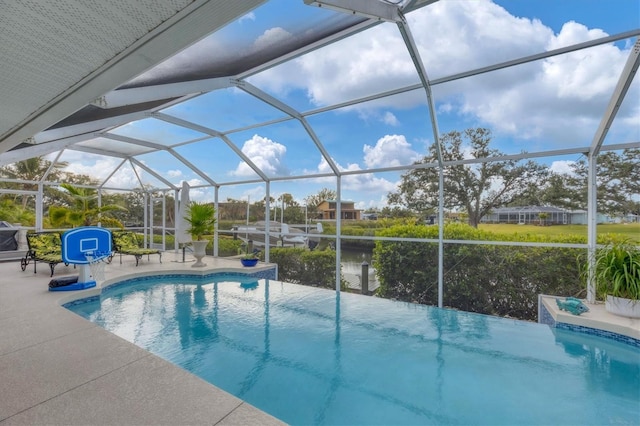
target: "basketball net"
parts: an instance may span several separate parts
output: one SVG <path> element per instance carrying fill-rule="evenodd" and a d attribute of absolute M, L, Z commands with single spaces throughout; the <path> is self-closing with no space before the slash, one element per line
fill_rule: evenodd
<path fill-rule="evenodd" d="M 103 282 L 105 279 L 105 272 L 106 260 L 107 256 L 97 253 L 91 252 L 86 254 L 87 261 L 88 261 L 92 278 L 97 282 Z"/>

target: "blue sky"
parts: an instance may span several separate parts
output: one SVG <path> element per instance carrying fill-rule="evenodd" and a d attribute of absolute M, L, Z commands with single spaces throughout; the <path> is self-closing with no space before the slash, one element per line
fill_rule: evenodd
<path fill-rule="evenodd" d="M 493 132 L 494 147 L 507 154 L 589 146 L 635 39 L 629 39 L 516 67 L 432 86 L 440 133 L 472 127 L 487 127 Z M 494 0 L 452 0 L 439 2 L 406 15 L 430 79 L 631 30 L 640 28 L 640 2 L 636 0 Z M 419 81 L 396 25 L 386 23 L 248 78 L 249 83 L 303 113 L 349 100 L 414 84 Z M 360 170 L 407 165 L 422 157 L 434 139 L 424 92 L 419 90 L 307 117 L 309 124 L 335 163 L 343 170 Z M 318 22 L 333 12 L 307 6 L 301 1 L 273 0 L 178 55 L 182 58 L 197 60 L 212 52 L 232 58 L 235 50 L 252 49 L 293 38 L 303 22 Z M 298 121 L 290 120 L 263 127 L 229 133 L 229 139 L 270 177 L 309 175 L 331 171 L 308 133 Z M 235 88 L 212 92 L 167 109 L 163 112 L 225 133 L 259 122 L 282 118 L 286 115 Z M 221 139 L 211 138 L 174 148 L 218 183 L 256 179 L 256 175 Z M 355 201 L 360 208 L 384 207 L 387 193 L 395 188 L 401 174 L 386 172 L 343 177 L 342 198 Z M 207 136 L 150 118 L 118 128 L 113 132 L 169 145 Z M 637 77 L 604 144 L 640 141 L 640 85 Z M 193 186 L 203 185 L 203 180 L 165 152 L 137 157 L 175 184 L 185 179 Z M 288 191 L 299 201 L 325 187 L 335 189 L 335 178 L 311 178 L 271 184 L 272 197 Z M 71 162 L 70 170 L 105 178 L 116 161 L 80 153 L 67 153 L 60 160 Z M 223 186 L 219 197 L 257 200 L 265 195 L 265 184 Z M 112 177 L 107 186 L 125 187 L 134 183 L 131 171 L 124 169 Z M 539 159 L 557 170 L 565 170 L 579 155 Z M 213 200 L 213 190 L 193 189 L 192 199 Z M 166 186 L 142 171 L 143 180 L 161 187 Z"/>

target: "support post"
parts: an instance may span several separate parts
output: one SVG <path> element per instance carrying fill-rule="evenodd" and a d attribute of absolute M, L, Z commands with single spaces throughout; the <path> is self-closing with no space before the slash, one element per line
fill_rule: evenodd
<path fill-rule="evenodd" d="M 368 286 L 369 279 L 369 265 L 366 261 L 361 263 L 361 294 L 366 295 L 370 294 L 369 293 Z"/>

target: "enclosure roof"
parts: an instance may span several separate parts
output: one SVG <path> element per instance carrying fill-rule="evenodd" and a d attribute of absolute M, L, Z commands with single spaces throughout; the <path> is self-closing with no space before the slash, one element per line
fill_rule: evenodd
<path fill-rule="evenodd" d="M 331 147 L 338 144 L 313 118 L 331 112 L 338 116 L 366 104 L 370 107 L 395 99 L 408 99 L 393 105 L 421 103 L 424 110 L 424 129 L 413 137 L 417 141 L 438 139 L 440 118 L 457 94 L 481 84 L 486 73 L 505 73 L 506 79 L 526 78 L 527 64 L 584 51 L 591 56 L 612 45 L 627 55 L 625 63 L 606 71 L 609 91 L 598 96 L 602 114 L 583 145 L 553 146 L 561 154 L 599 151 L 634 79 L 639 62 L 638 25 L 609 33 L 602 31 L 547 47 L 533 41 L 520 44 L 518 50 L 469 59 L 474 53 L 446 50 L 440 44 L 424 45 L 429 39 L 423 20 L 447 28 L 441 11 L 455 6 L 471 15 L 483 13 L 492 2 L 440 2 L 436 0 L 297 0 L 234 0 L 114 0 L 95 2 L 25 0 L 21 2 L 2 1 L 0 55 L 0 165 L 54 153 L 70 151 L 119 159 L 110 177 L 125 165 L 152 178 L 155 187 L 179 189 L 179 183 L 153 162 L 168 160 L 197 178 L 203 186 L 272 181 L 305 177 L 348 176 L 362 172 L 347 157 L 340 159 Z M 372 44 L 380 44 L 378 54 L 362 60 L 380 63 L 379 71 L 360 74 L 356 68 L 346 71 L 338 66 L 343 59 L 326 55 L 324 61 L 336 60 L 335 93 L 330 94 L 299 85 L 292 89 L 277 89 L 302 78 L 299 74 L 287 74 L 292 63 L 311 75 L 324 64 L 306 59 L 333 46 L 361 47 L 349 53 L 356 58 Z M 321 164 L 312 172 L 306 164 L 290 171 L 246 145 L 253 132 L 256 145 L 302 152 Z M 373 172 L 392 172 L 399 167 L 410 167 L 417 158 L 413 153 L 403 163 L 375 160 L 370 142 L 364 141 L 367 168 Z M 202 157 L 215 157 L 214 139 L 223 150 L 237 156 L 238 168 L 214 175 L 218 166 L 205 164 Z M 449 35 L 452 47 L 467 39 L 487 43 L 487 27 L 465 28 Z M 214 119 L 228 113 L 239 93 L 255 102 L 255 110 L 236 111 L 228 123 L 218 124 Z M 403 50 L 399 81 L 384 77 L 397 62 L 391 58 L 385 63 L 384 54 Z M 379 84 L 370 84 L 368 90 L 345 90 L 341 97 L 340 84 L 375 78 L 380 72 Z M 257 131 L 263 128 L 286 129 L 292 141 L 275 141 Z M 612 147 L 637 146 L 637 137 L 621 132 L 622 138 L 610 142 Z M 129 129 L 153 124 L 157 132 L 133 133 Z M 290 94 L 295 91 L 307 93 L 308 101 L 298 103 Z M 391 124 L 405 105 L 384 116 Z M 204 100 L 219 108 L 206 117 Z M 587 92 L 590 81 L 583 81 L 578 91 Z M 186 148 L 205 145 L 198 155 Z M 637 101 L 627 101 L 627 110 L 635 109 Z M 392 123 L 385 137 L 393 137 Z M 358 43 L 345 44 L 353 37 Z"/>

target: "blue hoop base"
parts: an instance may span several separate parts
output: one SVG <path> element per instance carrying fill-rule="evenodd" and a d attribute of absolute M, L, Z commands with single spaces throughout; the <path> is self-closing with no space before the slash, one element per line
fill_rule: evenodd
<path fill-rule="evenodd" d="M 64 286 L 49 288 L 49 291 L 68 291 L 81 290 L 94 287 L 96 286 L 96 281 L 87 281 L 89 282 L 76 283 Z"/>

